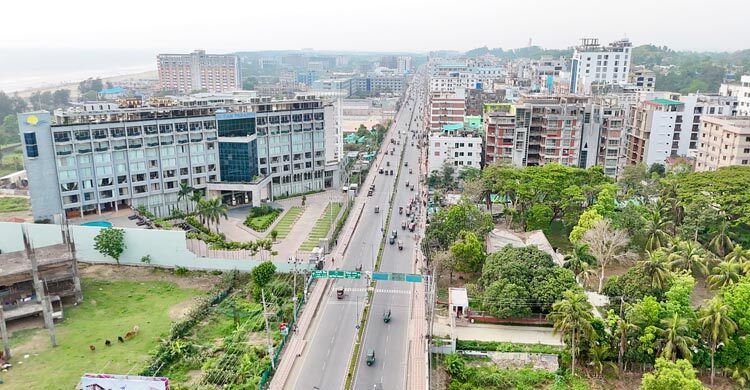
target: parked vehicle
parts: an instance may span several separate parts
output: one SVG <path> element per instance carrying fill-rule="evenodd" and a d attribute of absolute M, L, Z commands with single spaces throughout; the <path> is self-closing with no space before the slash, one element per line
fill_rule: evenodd
<path fill-rule="evenodd" d="M 384 170 L 382 167 L 379 167 L 378 172 L 379 174 L 383 174 Z"/>
<path fill-rule="evenodd" d="M 408 187 L 410 186 L 409 182 L 407 179 L 405 186 Z"/>
<path fill-rule="evenodd" d="M 405 161 L 405 167 L 408 167 L 408 161 Z"/>
<path fill-rule="evenodd" d="M 391 169 L 391 176 L 393 176 L 393 169 Z"/>
<path fill-rule="evenodd" d="M 414 232 L 416 226 L 415 222 L 411 222 L 409 225 L 409 228 L 410 232 Z"/>

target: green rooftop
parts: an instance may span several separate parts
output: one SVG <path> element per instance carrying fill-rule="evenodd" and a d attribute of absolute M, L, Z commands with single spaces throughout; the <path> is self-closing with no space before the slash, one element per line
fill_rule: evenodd
<path fill-rule="evenodd" d="M 656 104 L 668 106 L 673 105 L 683 105 L 683 102 L 667 99 L 658 98 L 656 99 L 651 100 L 651 102 Z"/>

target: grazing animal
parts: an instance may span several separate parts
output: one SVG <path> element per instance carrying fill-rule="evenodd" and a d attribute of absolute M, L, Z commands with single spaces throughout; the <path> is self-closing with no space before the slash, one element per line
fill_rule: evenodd
<path fill-rule="evenodd" d="M 126 333 L 124 338 L 127 339 L 129 339 L 135 336 L 135 332 L 131 331 L 130 331 Z"/>
<path fill-rule="evenodd" d="M 105 340 L 105 344 L 107 347 L 111 346 L 111 341 L 109 340 Z"/>
<path fill-rule="evenodd" d="M 93 345 L 89 345 L 89 349 L 92 351 L 95 351 L 96 349 L 97 348 Z"/>
<path fill-rule="evenodd" d="M 119 336 L 117 337 L 118 341 L 119 342 L 124 343 L 124 341 L 123 337 Z"/>

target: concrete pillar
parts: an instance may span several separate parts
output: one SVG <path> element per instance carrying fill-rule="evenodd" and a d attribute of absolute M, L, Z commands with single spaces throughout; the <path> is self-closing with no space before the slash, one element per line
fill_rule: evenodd
<path fill-rule="evenodd" d="M 0 335 L 2 338 L 4 353 L 4 357 L 6 361 L 9 361 L 11 357 L 11 354 L 8 334 L 2 304 L 0 304 Z"/>

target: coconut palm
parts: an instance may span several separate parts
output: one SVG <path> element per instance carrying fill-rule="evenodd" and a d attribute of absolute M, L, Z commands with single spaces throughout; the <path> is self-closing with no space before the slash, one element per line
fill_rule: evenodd
<path fill-rule="evenodd" d="M 698 320 L 701 330 L 701 334 L 708 343 L 710 347 L 711 363 L 711 383 L 713 386 L 715 373 L 714 357 L 719 344 L 719 342 L 726 343 L 729 337 L 733 334 L 737 327 L 735 323 L 728 315 L 729 307 L 722 302 L 719 298 L 715 297 L 710 301 L 706 307 L 701 308 L 700 314 Z"/>
<path fill-rule="evenodd" d="M 743 274 L 740 266 L 738 263 L 723 261 L 713 268 L 707 279 L 709 286 L 714 289 L 719 289 L 725 286 L 733 284 L 738 282 Z"/>
<path fill-rule="evenodd" d="M 750 250 L 745 250 L 740 244 L 735 244 L 732 251 L 727 254 L 724 258 L 725 261 L 738 264 L 742 268 L 742 272 L 746 274 L 750 274 Z"/>
<path fill-rule="evenodd" d="M 675 362 L 678 354 L 682 357 L 690 361 L 692 357 L 692 353 L 690 349 L 695 343 L 694 339 L 687 335 L 691 331 L 688 326 L 687 319 L 680 318 L 676 312 L 672 317 L 661 320 L 662 328 L 660 334 L 660 339 L 656 342 L 662 345 L 661 358 L 670 359 Z"/>
<path fill-rule="evenodd" d="M 221 217 L 228 219 L 228 207 L 223 203 L 219 197 L 211 199 L 201 199 L 198 204 L 198 212 L 207 224 L 215 223 L 218 232 L 218 227 Z"/>
<path fill-rule="evenodd" d="M 611 354 L 610 351 L 610 346 L 606 344 L 596 344 L 592 345 L 588 351 L 588 356 L 590 360 L 590 364 L 592 364 L 596 373 L 598 377 L 602 377 L 605 368 L 609 368 L 616 372 L 618 371 L 618 366 L 613 361 L 609 360 Z"/>
<path fill-rule="evenodd" d="M 677 244 L 675 249 L 668 257 L 669 264 L 672 270 L 683 270 L 687 271 L 692 275 L 706 275 L 708 271 L 707 263 L 708 259 L 708 255 L 704 249 L 696 241 L 682 241 Z"/>
<path fill-rule="evenodd" d="M 612 228 L 609 219 L 598 220 L 583 236 L 581 242 L 589 246 L 590 253 L 596 258 L 601 268 L 600 270 L 598 292 L 601 293 L 603 286 L 605 274 L 605 267 L 613 263 L 627 263 L 634 258 L 633 254 L 626 251 L 629 243 L 629 238 L 624 230 L 619 230 Z"/>
<path fill-rule="evenodd" d="M 667 216 L 668 210 L 661 201 L 660 201 L 655 205 L 647 210 L 646 214 L 643 218 L 646 231 L 646 236 L 647 240 L 645 249 L 650 250 L 654 250 L 666 246 L 669 240 L 669 235 L 667 232 L 673 224 Z"/>
<path fill-rule="evenodd" d="M 590 277 L 592 272 L 595 273 L 595 271 L 591 266 L 597 261 L 589 252 L 589 248 L 587 244 L 576 243 L 571 252 L 565 255 L 564 260 L 563 267 L 572 271 L 576 277 L 576 280 L 580 283 L 581 281 Z"/>
<path fill-rule="evenodd" d="M 578 343 L 581 337 L 591 337 L 595 332 L 591 323 L 593 320 L 592 307 L 584 293 L 568 290 L 563 293 L 563 299 L 554 303 L 552 307 L 552 312 L 548 314 L 548 319 L 553 322 L 553 334 L 561 333 L 563 338 L 569 340 L 571 347 L 571 355 L 572 359 L 571 368 L 571 373 L 575 376 L 575 368 Z"/>
<path fill-rule="evenodd" d="M 186 204 L 184 205 L 186 206 L 185 210 L 186 214 L 189 210 L 188 211 L 189 206 L 188 202 L 193 193 L 194 189 L 186 183 L 181 183 L 177 194 L 178 196 L 178 202 L 182 201 L 180 200 L 185 200 Z"/>
<path fill-rule="evenodd" d="M 650 284 L 652 288 L 664 289 L 670 277 L 669 263 L 668 262 L 667 257 L 662 250 L 657 250 L 653 251 L 646 251 L 647 257 L 638 262 L 636 266 L 642 270 L 644 275 L 649 275 L 651 279 Z"/>
<path fill-rule="evenodd" d="M 719 257 L 723 257 L 730 251 L 731 251 L 734 245 L 732 240 L 730 236 L 731 226 L 728 220 L 725 219 L 720 222 L 718 227 L 715 232 L 713 237 L 708 245 L 709 249 Z"/>
<path fill-rule="evenodd" d="M 625 319 L 618 317 L 617 322 L 617 333 L 620 338 L 619 342 L 618 361 L 617 365 L 619 370 L 622 371 L 623 369 L 623 361 L 627 346 L 627 342 L 628 334 L 637 331 L 641 328 L 639 326 L 633 323 L 629 322 Z"/>

